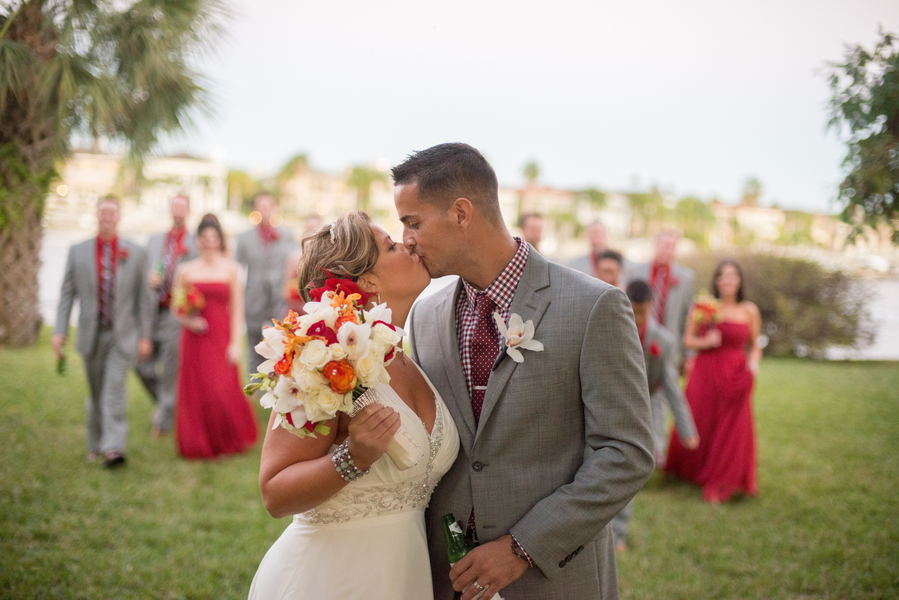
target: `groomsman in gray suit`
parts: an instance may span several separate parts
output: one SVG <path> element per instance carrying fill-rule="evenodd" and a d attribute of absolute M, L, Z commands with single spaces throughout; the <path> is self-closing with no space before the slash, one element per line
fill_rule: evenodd
<path fill-rule="evenodd" d="M 642 487 L 653 471 L 651 419 L 643 357 L 629 302 L 621 290 L 551 262 L 508 233 L 500 213 L 495 172 L 479 152 L 466 144 L 441 144 L 415 154 L 394 169 L 396 207 L 404 228 L 404 243 L 417 254 L 432 276 L 459 275 L 457 282 L 420 301 L 409 314 L 412 353 L 445 401 L 461 435 L 460 456 L 436 488 L 426 517 L 435 597 L 444 600 L 467 588 L 461 600 L 469 600 L 486 588 L 485 598 L 499 592 L 511 600 L 618 598 L 618 586 L 610 521 Z M 450 569 L 440 518 L 448 512 L 466 521 L 469 535 L 481 543 Z M 517 316 L 534 326 L 532 349 L 507 348 L 493 314 L 506 323 Z"/>
<path fill-rule="evenodd" d="M 635 320 L 643 351 L 649 388 L 650 392 L 661 391 L 673 413 L 679 436 L 685 447 L 692 449 L 698 447 L 699 439 L 691 410 L 679 386 L 677 365 L 678 353 L 678 345 L 673 335 L 654 320 L 651 315 L 653 294 L 648 284 L 644 281 L 639 280 L 629 283 L 626 292 L 631 303 Z M 617 551 L 626 549 L 628 525 L 633 513 L 633 500 L 611 521 Z"/>
<path fill-rule="evenodd" d="M 146 289 L 147 261 L 144 249 L 130 241 L 117 238 L 117 227 L 120 216 L 119 203 L 113 198 L 104 198 L 97 203 L 98 236 L 70 247 L 63 281 L 52 343 L 57 356 L 61 356 L 67 340 L 69 320 L 75 299 L 79 301 L 80 309 L 76 347 L 82 355 L 90 388 L 90 395 L 87 401 L 87 427 L 88 463 L 102 456 L 107 469 L 124 464 L 127 433 L 126 406 L 126 376 L 131 367 L 151 352 L 150 326 L 146 304 L 149 299 Z"/>
<path fill-rule="evenodd" d="M 695 292 L 695 275 L 692 270 L 675 262 L 675 248 L 681 234 L 673 230 L 663 230 L 656 237 L 654 259 L 649 263 L 625 265 L 625 285 L 638 280 L 647 281 L 653 293 L 652 315 L 654 320 L 668 330 L 674 337 L 677 349 L 678 367 L 682 365 L 684 359 L 683 340 L 686 323 Z M 667 453 L 668 439 L 666 428 L 666 398 L 663 391 L 654 391 L 651 400 L 653 413 L 656 460 L 659 466 L 664 465 Z"/>
<path fill-rule="evenodd" d="M 587 255 L 581 256 L 570 261 L 567 266 L 582 273 L 601 279 L 598 267 L 598 257 L 607 250 L 607 239 L 606 228 L 602 222 L 597 220 L 590 223 L 585 229 L 591 249 Z"/>
<path fill-rule="evenodd" d="M 294 245 L 289 233 L 271 225 L 275 207 L 275 200 L 271 195 L 261 194 L 254 199 L 254 207 L 261 217 L 259 225 L 239 235 L 237 239 L 236 260 L 246 267 L 247 273 L 245 296 L 245 315 L 248 341 L 247 368 L 251 373 L 255 373 L 263 359 L 253 348 L 262 341 L 262 329 L 264 325 L 270 325 L 273 318 L 280 319 L 286 317 L 287 307 L 282 288 L 285 262 Z"/>
<path fill-rule="evenodd" d="M 181 331 L 181 324 L 169 309 L 175 270 L 180 263 L 195 258 L 197 253 L 194 235 L 186 230 L 186 220 L 190 213 L 189 197 L 178 195 L 171 199 L 170 206 L 173 225 L 169 232 L 152 235 L 146 247 L 150 269 L 147 279 L 147 283 L 150 299 L 147 303 L 153 343 L 153 353 L 139 363 L 136 370 L 146 388 L 157 403 L 153 416 L 152 434 L 156 439 L 171 432 L 175 407 L 175 396 L 179 363 L 179 351 Z"/>

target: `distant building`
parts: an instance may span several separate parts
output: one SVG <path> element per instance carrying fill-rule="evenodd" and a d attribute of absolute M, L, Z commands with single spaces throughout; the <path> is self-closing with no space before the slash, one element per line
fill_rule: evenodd
<path fill-rule="evenodd" d="M 186 155 L 147 158 L 144 167 L 144 179 L 139 185 L 135 180 L 134 173 L 121 169 L 122 157 L 94 151 L 76 151 L 69 157 L 61 170 L 59 179 L 52 184 L 46 207 L 45 217 L 50 224 L 66 227 L 76 225 L 89 228 L 95 225 L 94 211 L 98 199 L 111 194 L 119 198 L 130 209 L 123 211 L 123 230 L 155 229 L 169 222 L 169 200 L 178 193 L 191 197 L 191 214 L 215 213 L 220 215 L 227 210 L 226 183 L 227 169 L 223 164 Z"/>

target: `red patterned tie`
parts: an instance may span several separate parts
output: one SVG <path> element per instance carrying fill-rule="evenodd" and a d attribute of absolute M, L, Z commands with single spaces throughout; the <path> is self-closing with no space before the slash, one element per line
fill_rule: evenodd
<path fill-rule="evenodd" d="M 107 241 L 102 243 L 100 266 L 100 290 L 99 305 L 100 321 L 103 326 L 108 327 L 112 326 L 113 320 L 114 288 L 114 272 L 112 243 Z"/>
<path fill-rule="evenodd" d="M 498 332 L 493 316 L 496 305 L 486 294 L 482 293 L 476 296 L 476 325 L 471 347 L 471 378 L 472 388 L 471 397 L 472 407 L 476 423 L 478 423 L 483 405 L 486 389 L 493 364 L 499 351 L 498 340 Z M 468 526 L 469 534 L 476 540 L 476 526 L 474 510 L 470 514 Z"/>
<path fill-rule="evenodd" d="M 476 324 L 471 349 L 471 376 L 472 384 L 471 401 L 476 423 L 479 421 L 491 369 L 499 351 L 498 342 L 498 334 L 493 315 L 496 305 L 485 293 L 477 294 L 476 315 Z"/>
<path fill-rule="evenodd" d="M 665 326 L 665 309 L 667 293 L 667 283 L 669 266 L 664 265 L 657 268 L 654 281 L 652 283 L 653 287 L 652 312 L 653 316 L 658 323 Z"/>

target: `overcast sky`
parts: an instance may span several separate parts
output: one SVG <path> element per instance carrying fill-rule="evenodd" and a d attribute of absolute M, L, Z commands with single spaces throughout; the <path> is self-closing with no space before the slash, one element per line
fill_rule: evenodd
<path fill-rule="evenodd" d="M 873 45 L 879 26 L 899 32 L 899 4 L 896 0 L 715 2 L 707 1 L 566 2 L 480 1 L 306 1 L 246 0 L 236 3 L 236 14 L 218 56 L 203 63 L 215 102 L 215 117 L 174 146 L 260 175 L 273 172 L 297 151 L 307 153 L 314 168 L 337 173 L 354 163 L 373 163 L 382 156 L 395 165 L 411 151 L 448 141 L 465 141 L 480 149 L 495 167 L 502 185 L 521 185 L 524 162 L 537 160 L 543 183 L 556 187 L 625 190 L 657 184 L 665 191 L 736 202 L 745 179 L 753 174 L 763 182 L 763 204 L 828 212 L 841 174 L 842 146 L 834 132 L 826 132 L 828 88 L 820 67 L 843 57 L 845 44 Z"/>

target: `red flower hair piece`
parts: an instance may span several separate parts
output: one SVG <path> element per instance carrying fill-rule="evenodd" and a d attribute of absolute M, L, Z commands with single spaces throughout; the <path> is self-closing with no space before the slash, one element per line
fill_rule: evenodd
<path fill-rule="evenodd" d="M 323 287 L 317 288 L 310 290 L 310 297 L 313 301 L 320 302 L 322 297 L 325 293 L 330 291 L 338 294 L 343 292 L 345 297 L 349 297 L 352 294 L 360 294 L 360 305 L 363 306 L 368 302 L 368 295 L 359 288 L 358 284 L 347 278 L 339 278 L 326 271 L 326 273 L 330 276 L 326 281 Z"/>

